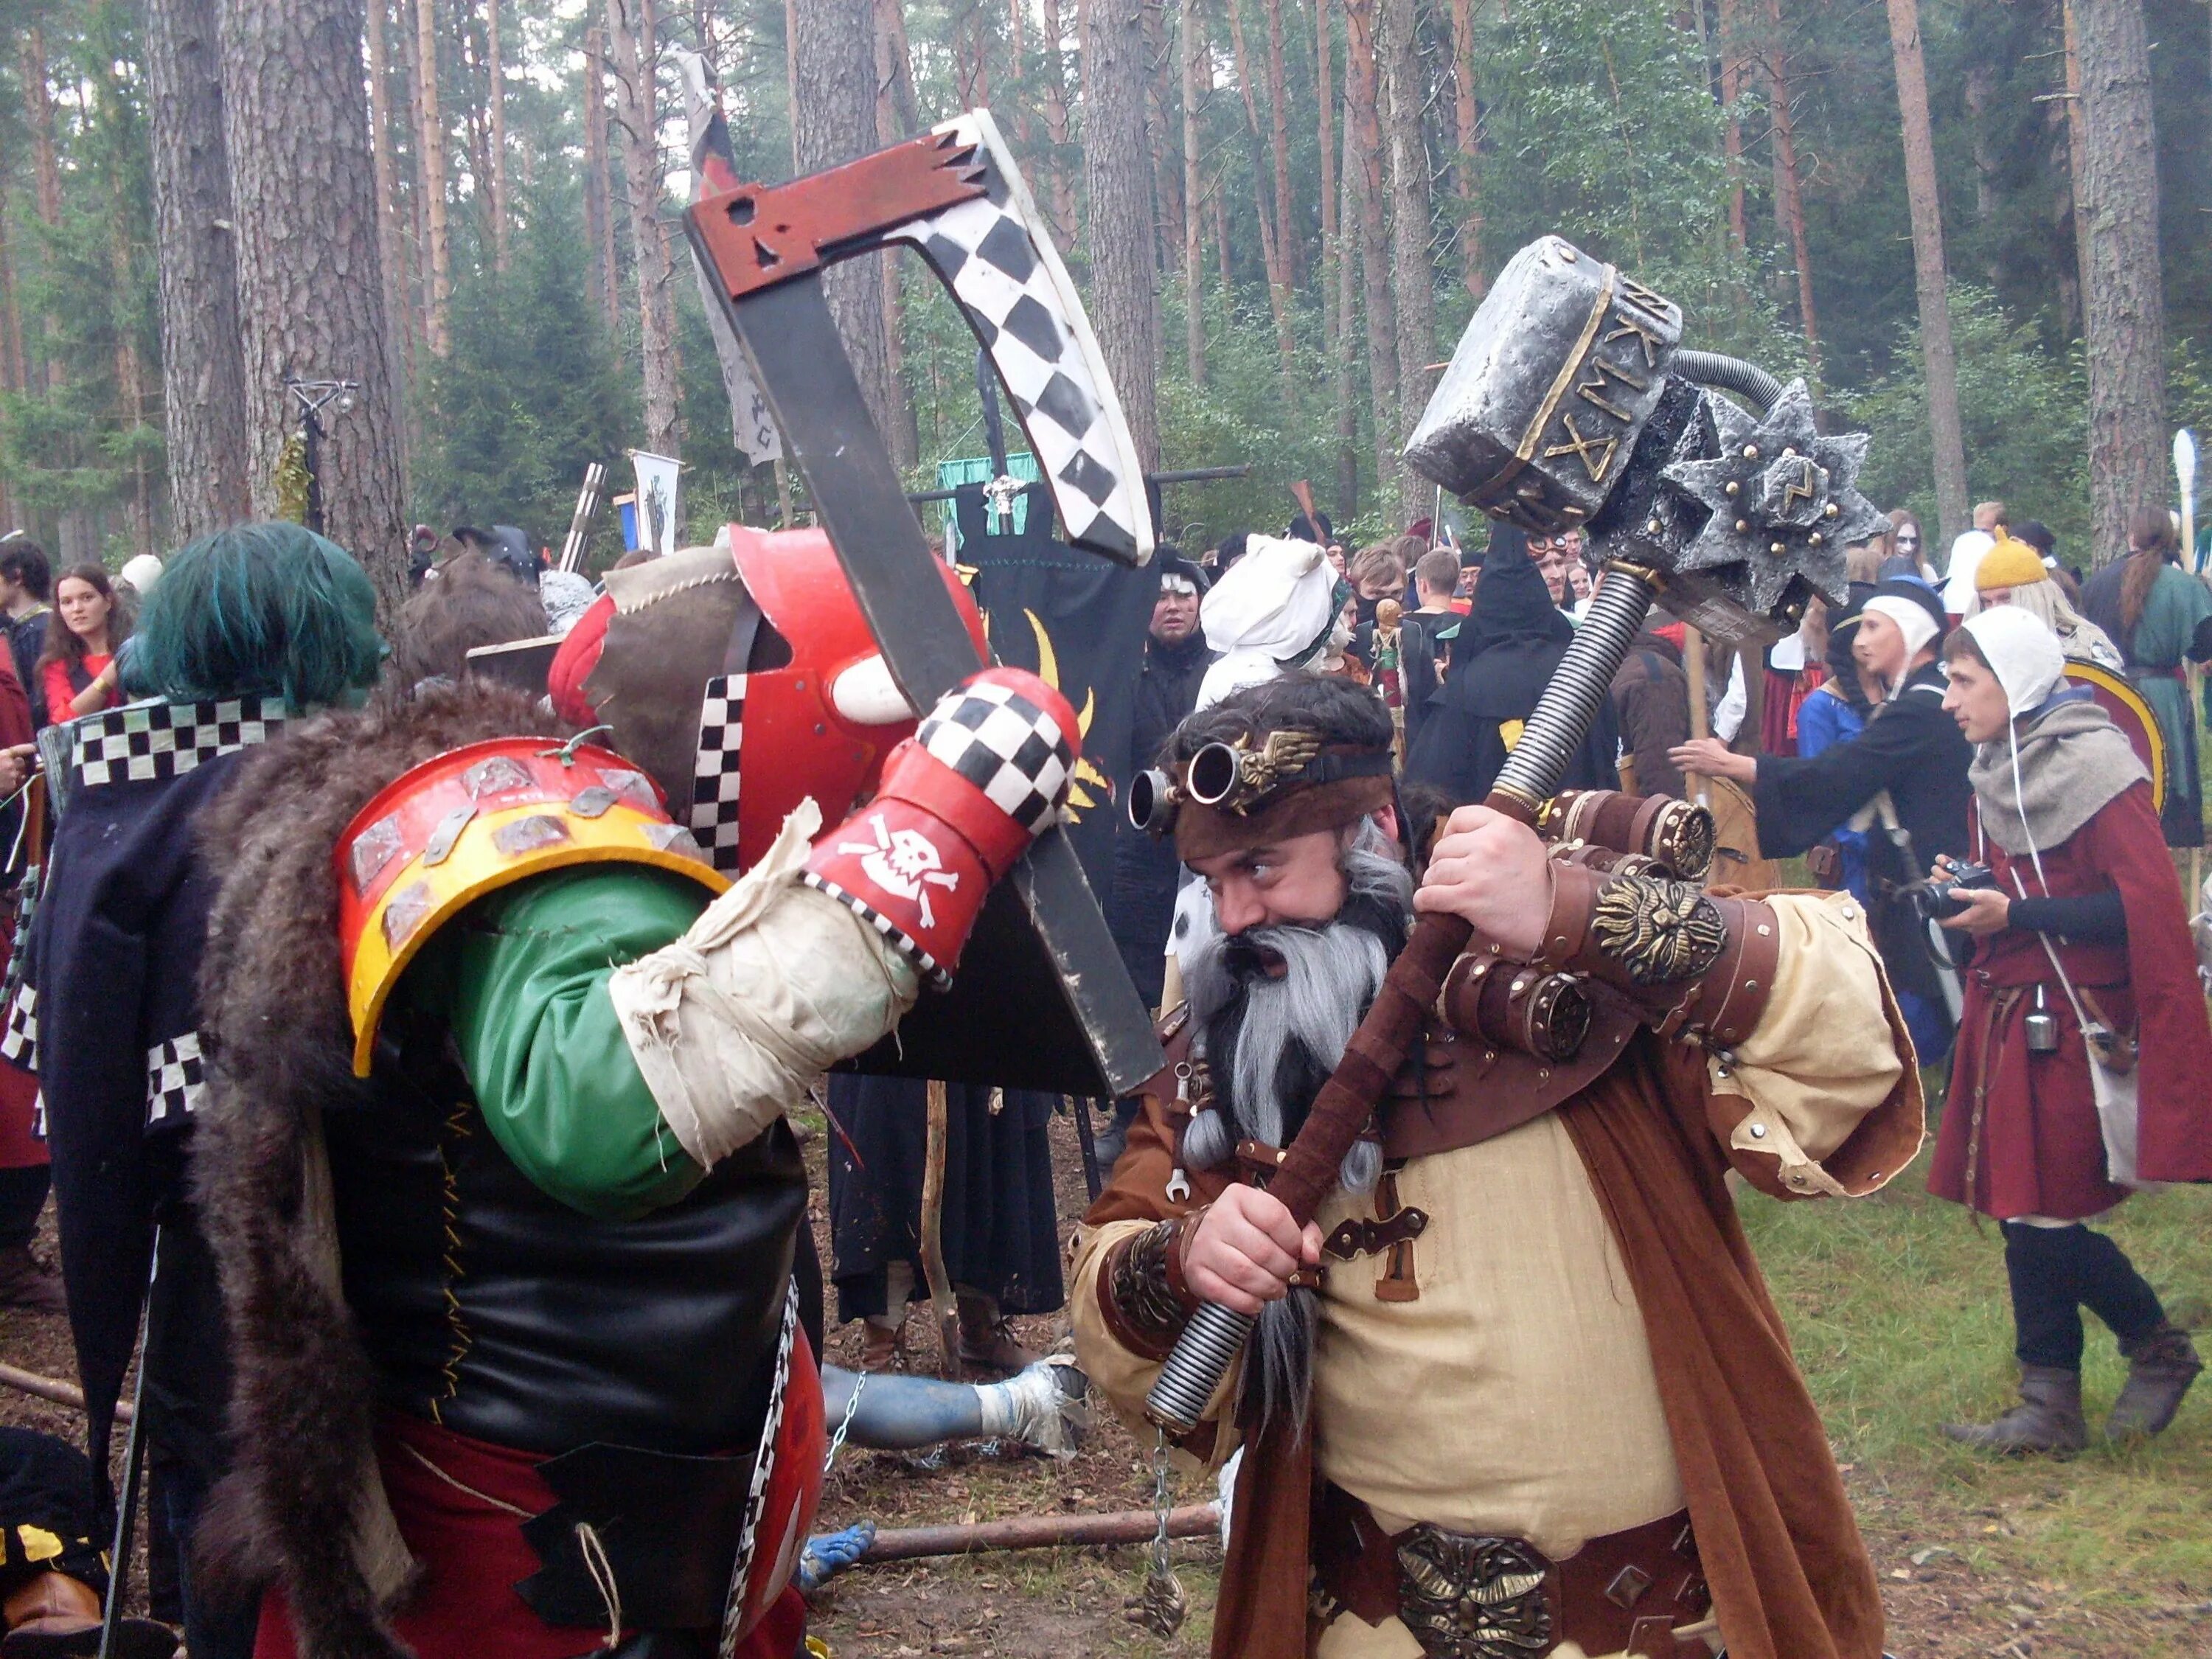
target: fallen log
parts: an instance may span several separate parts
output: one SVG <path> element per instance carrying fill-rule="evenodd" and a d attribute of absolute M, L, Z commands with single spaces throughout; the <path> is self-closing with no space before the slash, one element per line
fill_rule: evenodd
<path fill-rule="evenodd" d="M 1158 1521 L 1153 1510 L 1130 1510 L 1098 1514 L 1026 1516 L 991 1522 L 879 1530 L 861 1560 L 861 1565 L 963 1554 L 983 1551 L 1145 1543 L 1154 1538 Z M 1214 1535 L 1219 1528 L 1219 1505 L 1214 1502 L 1177 1507 L 1170 1510 L 1167 1528 L 1171 1539 Z"/>
<path fill-rule="evenodd" d="M 74 1384 L 0 1363 L 0 1384 L 81 1412 L 86 1409 L 82 1392 Z M 119 1400 L 115 1407 L 115 1419 L 128 1424 L 134 1415 L 130 1402 Z"/>

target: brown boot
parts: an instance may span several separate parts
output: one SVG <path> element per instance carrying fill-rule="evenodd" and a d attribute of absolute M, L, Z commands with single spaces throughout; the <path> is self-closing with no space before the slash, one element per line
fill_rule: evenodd
<path fill-rule="evenodd" d="M 2088 1436 L 2081 1407 L 2081 1376 L 2078 1369 L 2022 1364 L 2020 1389 L 2022 1402 L 1989 1425 L 1945 1424 L 1941 1431 L 1948 1439 L 1980 1449 L 2011 1455 L 2043 1454 L 2068 1456 L 2085 1448 Z"/>
<path fill-rule="evenodd" d="M 2203 1366 L 2186 1331 L 2164 1322 L 2145 1337 L 2120 1344 L 2122 1352 L 2130 1362 L 2130 1375 L 2114 1404 L 2106 1426 L 2112 1438 L 2159 1434 L 2171 1424 L 2183 1399 Z"/>
<path fill-rule="evenodd" d="M 58 1274 L 38 1261 L 25 1244 L 0 1248 L 0 1306 L 15 1307 L 44 1314 L 64 1314 L 68 1310 L 63 1285 Z"/>
<path fill-rule="evenodd" d="M 0 1640 L 0 1656 L 7 1659 L 74 1659 L 99 1653 L 102 1609 L 100 1597 L 87 1583 L 58 1572 L 47 1572 L 29 1582 L 0 1605 L 8 1632 Z M 173 1659 L 178 1638 L 168 1627 L 147 1619 L 120 1620 L 114 1651 L 124 1659 Z"/>
<path fill-rule="evenodd" d="M 1008 1320 L 1003 1316 L 994 1297 L 963 1292 L 957 1296 L 959 1329 L 958 1356 L 963 1367 L 996 1377 L 1010 1376 L 1037 1361 L 1039 1356 L 1022 1346 L 1012 1335 Z"/>
<path fill-rule="evenodd" d="M 896 1325 L 884 1325 L 871 1318 L 863 1320 L 863 1346 L 859 1369 L 865 1373 L 880 1373 L 897 1369 L 900 1360 L 904 1321 Z"/>

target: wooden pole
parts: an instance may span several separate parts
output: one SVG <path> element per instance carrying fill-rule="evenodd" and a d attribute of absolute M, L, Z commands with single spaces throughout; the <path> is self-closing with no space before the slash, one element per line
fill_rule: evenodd
<path fill-rule="evenodd" d="M 926 1158 L 920 1228 L 920 1243 L 923 1269 L 938 1325 L 942 1354 L 941 1375 L 951 1381 L 959 1379 L 957 1303 L 947 1271 L 942 1248 L 942 1214 L 949 1133 L 948 1090 L 945 1081 L 932 1079 L 927 1085 Z"/>
<path fill-rule="evenodd" d="M 82 1412 L 85 1409 L 84 1395 L 76 1385 L 0 1363 L 0 1385 Z M 128 1424 L 134 1415 L 131 1402 L 118 1400 L 114 1409 L 116 1421 Z"/>
<path fill-rule="evenodd" d="M 866 1565 L 971 1553 L 978 1551 L 1136 1544 L 1148 1541 L 1157 1534 L 1158 1517 L 1152 1510 L 1144 1510 L 1090 1515 L 1025 1516 L 985 1522 L 929 1526 L 881 1530 L 860 1559 Z M 1170 1511 L 1167 1528 L 1170 1538 L 1204 1537 L 1218 1531 L 1220 1519 L 1218 1503 L 1179 1506 Z"/>

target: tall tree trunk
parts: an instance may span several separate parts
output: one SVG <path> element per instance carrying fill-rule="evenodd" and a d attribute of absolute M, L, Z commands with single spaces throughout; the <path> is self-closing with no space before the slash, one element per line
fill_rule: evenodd
<path fill-rule="evenodd" d="M 1182 190 L 1185 208 L 1183 228 L 1183 280 L 1185 305 L 1187 374 L 1193 386 L 1204 386 L 1206 382 L 1206 337 L 1201 275 L 1204 248 L 1200 141 L 1200 74 L 1206 74 L 1209 90 L 1211 73 L 1198 0 L 1180 0 Z"/>
<path fill-rule="evenodd" d="M 1741 0 L 1718 0 L 1718 19 L 1721 103 L 1723 114 L 1723 152 L 1729 185 L 1729 223 L 1731 244 L 1738 253 L 1744 252 L 1748 242 L 1743 178 L 1743 145 L 1739 106 L 1746 76 L 1741 37 Z"/>
<path fill-rule="evenodd" d="M 415 88 L 418 127 L 418 176 L 425 208 L 428 270 L 426 339 L 432 356 L 442 358 L 448 349 L 447 315 L 451 283 L 446 173 L 446 131 L 441 115 L 438 80 L 436 0 L 416 0 L 416 18 Z"/>
<path fill-rule="evenodd" d="M 1900 112 L 1903 144 L 1941 532 L 1947 545 L 1970 526 L 1963 441 L 1958 401 L 1956 359 L 1948 312 L 1943 234 L 1917 0 L 1887 0 Z"/>
<path fill-rule="evenodd" d="M 1268 30 L 1267 78 L 1270 113 L 1270 142 L 1274 186 L 1275 229 L 1286 293 L 1299 282 L 1304 274 L 1303 237 L 1297 228 L 1290 164 L 1283 0 L 1266 0 Z"/>
<path fill-rule="evenodd" d="M 1346 121 L 1345 167 L 1352 176 L 1352 194 L 1358 209 L 1359 249 L 1378 501 L 1388 500 L 1395 475 L 1399 432 L 1398 324 L 1392 294 L 1380 109 L 1381 90 L 1375 0 L 1346 0 L 1347 109 Z"/>
<path fill-rule="evenodd" d="M 1470 295 L 1479 300 L 1486 290 L 1480 164 L 1480 112 L 1475 88 L 1476 53 L 1472 0 L 1451 0 L 1454 52 L 1455 153 L 1453 167 L 1455 192 L 1461 205 L 1459 246 L 1464 283 Z"/>
<path fill-rule="evenodd" d="M 1167 270 L 1170 247 L 1181 248 L 1188 216 L 1199 212 L 1199 204 L 1186 198 L 1181 172 L 1182 148 L 1178 141 L 1174 114 L 1183 73 L 1181 58 L 1171 50 L 1166 27 L 1170 0 L 1139 0 L 1144 40 L 1142 72 L 1146 92 L 1148 137 L 1152 154 L 1158 213 L 1154 242 L 1148 251 L 1158 270 Z M 1087 11 L 1098 0 L 1078 0 L 1084 8 Z"/>
<path fill-rule="evenodd" d="M 2133 508 L 2167 500 L 2164 311 L 2159 235 L 2159 194 L 2149 52 L 2141 0 L 2076 0 L 2084 141 L 2075 185 L 2087 225 L 2085 349 L 2088 369 L 2090 473 L 2095 560 L 2101 565 L 2126 549 L 2126 521 Z"/>
<path fill-rule="evenodd" d="M 125 167 L 112 165 L 104 168 L 109 184 L 108 245 L 111 278 L 118 303 L 113 350 L 119 432 L 129 447 L 131 490 L 124 507 L 134 553 L 154 552 L 155 510 L 152 482 L 139 432 L 144 422 L 147 389 L 138 329 L 128 298 L 142 257 L 133 243 L 133 232 L 141 223 L 130 199 Z M 112 59 L 104 60 L 98 79 L 100 126 L 112 131 L 122 130 L 123 93 Z M 158 248 L 148 247 L 144 252 L 158 259 Z"/>
<path fill-rule="evenodd" d="M 671 457 L 678 453 L 678 385 L 671 274 L 666 248 L 656 221 L 663 191 L 657 133 L 652 0 L 607 0 L 607 27 L 614 68 L 614 118 L 623 156 L 641 320 L 646 449 Z"/>
<path fill-rule="evenodd" d="M 2058 101 L 2064 113 L 2067 161 L 2063 173 L 2066 212 L 2070 226 L 2075 253 L 2070 311 L 2077 335 L 2087 332 L 2083 296 L 2088 277 L 2089 234 L 2085 202 L 2077 182 L 2081 171 L 2086 144 L 2083 126 L 2081 82 L 2076 17 L 2073 0 L 2060 0 L 2063 36 L 2063 96 Z"/>
<path fill-rule="evenodd" d="M 1070 107 L 1066 82 L 1066 27 L 1063 0 L 1046 0 L 1047 58 L 1044 106 L 1047 136 L 1052 151 L 1048 169 L 1048 209 L 1052 220 L 1055 240 L 1063 255 L 1073 250 L 1077 234 L 1077 217 L 1073 184 L 1066 160 L 1071 135 Z"/>
<path fill-rule="evenodd" d="M 1814 294 L 1813 277 L 1800 180 L 1780 0 L 1765 0 L 1769 34 L 1767 63 L 1773 122 L 1773 162 L 1777 218 L 1782 234 L 1792 251 L 1801 317 L 1811 377 L 1816 386 L 1821 380 L 1820 348 Z"/>
<path fill-rule="evenodd" d="M 805 0 L 791 13 L 797 25 L 790 43 L 791 69 L 796 95 L 793 115 L 797 170 L 802 175 L 852 160 L 877 148 L 873 90 L 874 28 L 872 0 Z M 891 372 L 880 274 L 868 260 L 853 260 L 826 270 L 823 281 L 829 302 L 872 416 L 888 445 L 913 425 L 902 388 Z"/>
<path fill-rule="evenodd" d="M 1337 169 L 1338 199 L 1330 208 L 1339 228 L 1333 239 L 1334 287 L 1338 329 L 1330 343 L 1334 402 L 1335 405 L 1337 446 L 1335 522 L 1348 525 L 1357 514 L 1358 496 L 1358 424 L 1356 396 L 1358 337 L 1351 320 L 1357 297 L 1356 274 L 1361 265 L 1355 249 L 1358 171 L 1352 155 L 1352 123 L 1347 117 L 1340 121 L 1343 166 Z"/>
<path fill-rule="evenodd" d="M 246 414 L 233 238 L 230 167 L 225 137 L 216 0 L 148 0 L 145 33 L 165 405 L 165 431 L 172 534 L 184 541 L 247 518 L 252 512 L 246 471 Z"/>
<path fill-rule="evenodd" d="M 1395 283 L 1400 425 L 1389 434 L 1394 453 L 1426 404 L 1436 347 L 1430 175 L 1422 121 L 1424 85 L 1417 39 L 1415 0 L 1381 0 L 1385 79 L 1389 101 L 1387 140 L 1392 203 L 1393 254 Z M 1409 470 L 1398 464 L 1395 470 L 1408 517 L 1416 516 L 1429 488 Z"/>
<path fill-rule="evenodd" d="M 1968 116 L 1972 155 L 1975 170 L 1977 221 L 1986 222 L 1996 213 L 1998 166 L 1988 131 L 1989 113 L 1996 94 L 1993 66 L 1984 60 L 1968 63 L 1963 79 L 1964 102 Z"/>
<path fill-rule="evenodd" d="M 403 441 L 410 435 L 404 412 L 414 372 L 411 350 L 411 331 L 404 323 L 406 307 L 405 266 L 397 222 L 398 201 L 397 185 L 391 149 L 392 122 L 387 33 L 390 10 L 388 0 L 365 0 L 370 110 L 370 136 L 377 203 L 377 227 L 386 312 L 395 381 L 395 393 L 403 413 Z M 227 211 L 228 189 L 227 175 L 222 185 Z"/>
<path fill-rule="evenodd" d="M 875 0 L 874 50 L 878 91 L 875 111 L 877 143 L 886 145 L 911 137 L 919 130 L 918 101 L 915 97 L 902 0 Z M 917 465 L 920 455 L 919 433 L 911 398 L 905 392 L 902 304 L 902 264 L 888 252 L 877 260 L 890 378 L 901 392 L 892 402 L 893 426 L 884 433 L 896 465 L 903 469 Z"/>
<path fill-rule="evenodd" d="M 1255 218 L 1259 231 L 1285 395 L 1294 409 L 1297 402 L 1297 349 L 1291 325 L 1291 281 L 1284 229 L 1290 217 L 1271 203 L 1261 152 L 1268 142 L 1262 132 L 1239 8 L 1232 3 L 1227 9 L 1231 26 L 1233 60 L 1249 134 L 1255 145 L 1253 171 Z M 1276 60 L 1279 63 L 1279 39 L 1276 40 Z"/>
<path fill-rule="evenodd" d="M 487 123 L 489 100 L 488 79 L 484 72 L 486 56 L 472 0 L 457 0 L 453 17 L 454 43 L 458 51 L 464 96 L 460 112 L 477 228 L 477 251 L 478 265 L 492 239 L 488 218 L 489 199 L 488 180 L 491 171 Z"/>
<path fill-rule="evenodd" d="M 297 429 L 286 377 L 338 376 L 360 382 L 356 408 L 343 415 L 327 410 L 328 433 L 320 444 L 320 491 L 326 534 L 360 559 L 376 584 L 387 620 L 405 595 L 407 559 L 404 482 L 380 279 L 362 44 L 365 21 L 362 0 L 225 0 L 222 9 L 222 99 L 237 228 L 238 307 L 246 390 L 248 462 L 254 510 L 272 516 L 277 508 L 276 467 L 288 433 Z"/>
<path fill-rule="evenodd" d="M 1333 130 L 1337 113 L 1334 79 L 1329 0 L 1315 0 L 1316 68 L 1316 112 L 1320 174 L 1320 219 L 1324 265 L 1342 257 L 1336 143 Z M 1326 348 L 1333 352 L 1337 336 L 1345 321 L 1336 305 L 1336 285 L 1325 268 L 1323 281 L 1323 333 Z"/>
<path fill-rule="evenodd" d="M 404 297 L 399 324 L 407 331 L 410 362 L 419 366 L 428 355 L 428 330 L 431 284 L 427 215 L 421 161 L 421 126 L 417 113 L 416 33 L 411 0 L 397 0 L 396 10 L 402 48 L 393 59 L 394 131 L 400 135 L 407 164 L 401 174 L 409 257 L 404 269 L 394 276 L 394 287 Z M 395 150 L 395 165 L 401 151 Z"/>
<path fill-rule="evenodd" d="M 1143 466 L 1157 470 L 1161 459 L 1156 388 L 1160 343 L 1155 289 L 1155 242 L 1145 120 L 1146 73 L 1145 0 L 1087 0 L 1082 45 L 1088 102 L 1084 135 L 1090 264 L 1089 311 Z"/>
<path fill-rule="evenodd" d="M 59 229 L 62 194 L 47 55 L 42 27 L 33 27 L 24 33 L 20 61 L 25 106 L 31 131 L 35 203 L 39 221 L 50 232 Z M 58 389 L 67 380 L 66 368 L 57 346 L 62 319 L 51 313 L 42 319 L 40 352 L 46 389 Z"/>
<path fill-rule="evenodd" d="M 605 35 L 601 26 L 593 23 L 586 32 L 584 49 L 584 205 L 587 240 L 591 245 L 592 293 L 611 335 L 619 334 L 621 311 L 616 252 L 614 217 L 611 198 L 608 147 L 608 114 L 605 99 L 607 63 Z"/>
<path fill-rule="evenodd" d="M 501 0 L 486 0 L 489 169 L 489 208 L 495 269 L 503 274 L 509 267 L 509 229 L 510 204 L 501 12 Z"/>

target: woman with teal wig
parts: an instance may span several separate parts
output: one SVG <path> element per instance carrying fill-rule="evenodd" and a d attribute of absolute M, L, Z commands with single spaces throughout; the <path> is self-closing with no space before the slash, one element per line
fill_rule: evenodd
<path fill-rule="evenodd" d="M 374 590 L 358 562 L 334 544 L 294 524 L 262 522 L 214 532 L 178 551 L 147 602 L 122 678 L 137 702 L 76 720 L 51 758 L 61 810 L 17 988 L 0 1031 L 0 1057 L 37 1074 L 45 1096 L 64 1283 L 85 1394 L 94 1467 L 105 1471 L 116 1405 L 147 1299 L 151 1298 L 144 1387 L 163 1407 L 146 1425 L 164 1474 L 155 1492 L 179 1552 L 187 1644 L 195 1659 L 247 1659 L 256 1608 L 210 1602 L 192 1571 L 190 1546 L 205 1495 L 231 1460 L 225 1430 L 229 1380 L 220 1295 L 188 1177 L 205 1088 L 197 988 L 213 890 L 198 827 L 253 747 L 280 741 L 292 721 L 316 709 L 358 702 L 376 680 L 384 648 L 374 629 Z M 159 1218 L 159 1272 L 150 1273 Z"/>
<path fill-rule="evenodd" d="M 180 702 L 246 696 L 281 697 L 294 713 L 320 706 L 357 704 L 375 681 L 386 648 L 374 627 L 375 589 L 357 562 L 337 544 L 296 524 L 265 521 L 216 532 L 190 543 L 172 558 L 142 614 L 126 673 L 132 691 Z"/>

